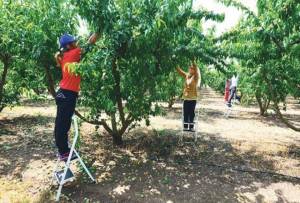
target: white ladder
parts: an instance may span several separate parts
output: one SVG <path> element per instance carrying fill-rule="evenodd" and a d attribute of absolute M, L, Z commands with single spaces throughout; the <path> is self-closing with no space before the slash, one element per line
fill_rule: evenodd
<path fill-rule="evenodd" d="M 238 93 L 235 93 L 233 99 L 231 100 L 231 104 L 230 108 L 228 105 L 228 101 L 226 101 L 226 108 L 224 113 L 224 117 L 226 118 L 230 118 L 228 117 L 232 114 L 234 105 L 237 103 L 237 98 L 236 100 L 237 94 Z M 231 98 L 231 93 L 230 96 Z"/>
<path fill-rule="evenodd" d="M 225 108 L 226 108 L 224 113 L 224 117 L 227 118 L 231 117 L 229 116 L 231 115 L 235 115 L 235 117 L 238 113 L 238 111 L 236 110 L 234 110 L 235 105 L 238 104 L 237 101 L 236 97 L 235 96 L 231 103 L 231 107 L 229 107 L 226 101 Z"/>
<path fill-rule="evenodd" d="M 73 161 L 78 160 L 81 165 L 84 169 L 85 171 L 93 182 L 96 183 L 96 181 L 95 180 L 86 166 L 79 155 L 79 154 L 75 148 L 77 142 L 79 137 L 79 133 L 78 126 L 77 117 L 73 116 L 72 120 L 73 122 L 73 126 L 75 135 L 73 139 L 73 141 L 70 152 L 68 158 L 66 162 L 62 161 L 64 162 L 64 169 L 58 171 L 59 166 L 61 161 L 59 157 L 57 159 L 56 165 L 54 170 L 53 179 L 56 180 L 59 185 L 56 196 L 56 201 L 59 201 L 63 185 L 67 182 L 71 181 L 74 179 L 74 175 L 70 169 L 71 159 L 74 152 L 77 157 L 77 158 Z"/>
<path fill-rule="evenodd" d="M 226 107 L 224 114 L 225 118 L 229 118 L 229 117 L 232 113 L 233 104 L 232 106 L 232 103 L 230 108 L 227 104 L 224 105 L 226 105 L 225 109 Z"/>

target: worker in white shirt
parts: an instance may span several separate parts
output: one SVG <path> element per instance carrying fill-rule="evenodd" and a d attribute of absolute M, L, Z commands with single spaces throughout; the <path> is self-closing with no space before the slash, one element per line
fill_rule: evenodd
<path fill-rule="evenodd" d="M 230 107 L 233 105 L 231 105 L 231 101 L 236 95 L 238 82 L 238 78 L 239 80 L 238 76 L 233 75 L 233 77 L 231 79 L 230 93 L 230 97 L 227 104 L 229 108 Z"/>

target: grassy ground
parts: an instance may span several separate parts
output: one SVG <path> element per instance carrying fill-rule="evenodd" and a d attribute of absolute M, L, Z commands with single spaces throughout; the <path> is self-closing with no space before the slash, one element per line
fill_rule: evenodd
<path fill-rule="evenodd" d="M 223 115 L 225 110 L 221 97 L 209 89 L 204 89 L 202 93 L 203 97 L 199 106 L 199 121 L 200 134 L 197 142 L 193 142 L 193 137 L 184 136 L 183 143 L 179 143 L 181 110 L 180 104 L 175 104 L 174 108 L 168 111 L 166 116 L 152 118 L 150 127 L 141 127 L 125 135 L 125 146 L 121 148 L 113 148 L 111 138 L 100 130 L 95 130 L 94 126 L 84 123 L 81 127 L 82 141 L 80 150 L 97 180 L 97 184 L 92 184 L 84 174 L 80 175 L 80 169 L 75 165 L 77 178 L 74 182 L 68 183 L 63 189 L 62 202 L 300 202 L 300 179 L 294 177 L 300 177 L 300 138 L 299 134 L 287 128 L 271 115 L 266 118 L 260 117 L 257 107 L 247 107 L 235 106 L 230 118 L 226 119 Z M 48 104 L 44 103 L 33 104 L 29 103 L 12 109 L 4 109 L 0 116 L 0 202 L 52 202 L 57 188 L 51 181 L 52 172 L 55 162 L 55 148 L 53 142 L 53 127 L 55 112 L 55 107 L 53 103 Z M 293 101 L 289 106 L 286 116 L 295 121 L 300 120 L 300 107 Z"/>

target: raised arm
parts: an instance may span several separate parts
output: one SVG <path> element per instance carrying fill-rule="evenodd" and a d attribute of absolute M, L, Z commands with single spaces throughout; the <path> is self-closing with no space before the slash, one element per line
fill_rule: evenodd
<path fill-rule="evenodd" d="M 86 55 L 89 52 L 93 49 L 93 45 L 96 43 L 99 37 L 99 34 L 97 33 L 93 33 L 95 34 L 92 34 L 88 40 L 88 43 L 82 46 L 81 49 L 81 59 L 83 59 Z"/>
<path fill-rule="evenodd" d="M 176 67 L 176 69 L 179 75 L 180 75 L 185 78 L 186 78 L 187 74 L 187 73 L 183 71 L 180 67 Z"/>
<path fill-rule="evenodd" d="M 54 56 L 55 58 L 57 67 L 59 67 L 61 63 L 62 57 L 63 57 L 61 52 L 56 52 Z"/>
<path fill-rule="evenodd" d="M 95 44 L 98 39 L 99 35 L 98 33 L 94 33 L 94 35 L 93 33 L 89 39 L 88 38 L 88 43 L 92 45 Z"/>
<path fill-rule="evenodd" d="M 198 69 L 199 73 L 198 77 L 198 81 L 199 87 L 201 86 L 202 78 L 201 71 L 199 67 Z"/>

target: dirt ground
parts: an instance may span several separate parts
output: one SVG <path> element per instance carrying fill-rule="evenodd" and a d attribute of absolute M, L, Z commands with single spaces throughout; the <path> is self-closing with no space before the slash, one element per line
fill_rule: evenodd
<path fill-rule="evenodd" d="M 76 172 L 76 180 L 64 186 L 61 202 L 169 202 L 230 202 L 300 202 L 300 134 L 287 128 L 276 119 L 272 112 L 266 118 L 260 117 L 257 106 L 250 107 L 234 106 L 229 118 L 224 117 L 225 108 L 222 97 L 211 90 L 207 88 L 202 90 L 202 98 L 198 106 L 199 112 L 199 136 L 196 143 L 191 135 L 184 135 L 183 142 L 179 142 L 181 121 L 181 103 L 176 103 L 173 109 L 167 111 L 165 116 L 152 118 L 150 127 L 142 126 L 126 134 L 124 147 L 120 148 L 113 147 L 111 138 L 100 129 L 96 130 L 94 126 L 85 123 L 81 125 L 81 138 L 80 151 L 96 179 L 96 184 L 92 184 L 76 163 L 73 167 Z M 57 186 L 52 183 L 52 174 L 56 159 L 53 138 L 53 126 L 55 114 L 55 106 L 53 102 L 47 103 L 28 103 L 11 109 L 7 108 L 0 114 L 0 203 L 17 202 L 53 202 Z M 289 119 L 300 122 L 300 105 L 292 99 L 285 114 Z"/>

